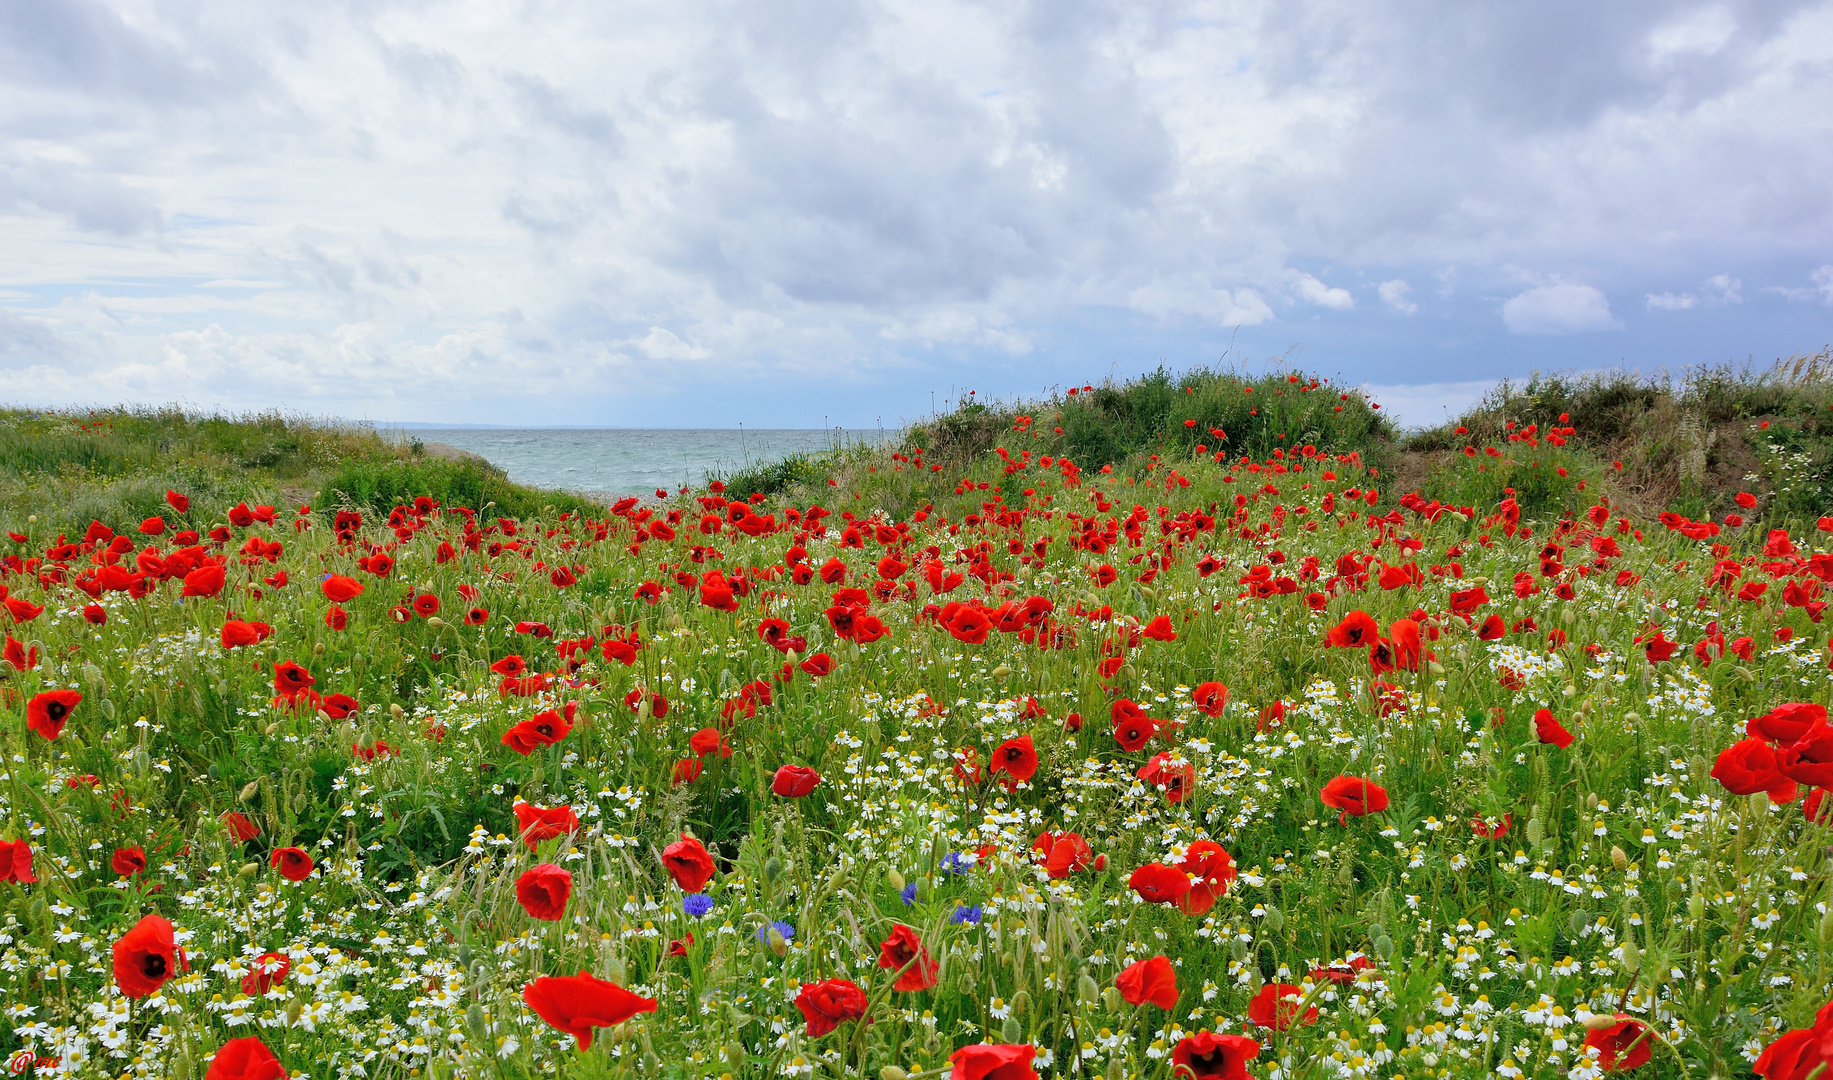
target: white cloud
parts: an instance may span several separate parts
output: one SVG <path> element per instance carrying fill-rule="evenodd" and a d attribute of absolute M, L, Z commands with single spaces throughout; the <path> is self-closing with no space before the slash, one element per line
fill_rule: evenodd
<path fill-rule="evenodd" d="M 1791 302 L 1819 303 L 1833 306 L 1833 264 L 1820 266 L 1810 274 L 1809 279 L 1812 287 L 1804 288 L 1781 286 L 1770 286 L 1765 290 L 1785 296 Z"/>
<path fill-rule="evenodd" d="M 1362 384 L 1361 390 L 1393 420 L 1406 428 L 1432 427 L 1456 418 L 1477 404 L 1500 380 L 1481 380 L 1411 385 L 1403 384 Z"/>
<path fill-rule="evenodd" d="M 1230 290 L 1211 286 L 1204 278 L 1157 282 L 1131 290 L 1126 297 L 1127 305 L 1136 311 L 1161 318 L 1180 315 L 1194 316 L 1221 326 L 1254 326 L 1274 319 L 1274 313 L 1258 293 L 1251 289 Z"/>
<path fill-rule="evenodd" d="M 1718 307 L 1743 303 L 1742 281 L 1727 274 L 1718 274 L 1706 280 L 1701 286 L 1698 294 L 1691 292 L 1677 293 L 1668 292 L 1647 294 L 1647 306 L 1650 311 L 1685 311 L 1701 306 Z"/>
<path fill-rule="evenodd" d="M 1560 282 L 1527 290 L 1503 303 L 1502 312 L 1505 325 L 1512 333 L 1558 335 L 1618 329 L 1619 325 L 1611 313 L 1607 297 L 1602 291 L 1592 286 L 1573 283 Z"/>
<path fill-rule="evenodd" d="M 1354 307 L 1354 298 L 1348 290 L 1338 287 L 1330 287 L 1310 274 L 1299 272 L 1294 275 L 1294 287 L 1299 297 L 1307 303 L 1336 310 L 1347 310 Z"/>
<path fill-rule="evenodd" d="M 1698 305 L 1698 299 L 1694 294 L 1665 292 L 1658 294 L 1647 294 L 1647 308 L 1652 311 L 1677 311 L 1690 310 Z"/>
<path fill-rule="evenodd" d="M 590 390 L 637 365 L 660 386 L 689 369 L 703 380 L 667 422 L 691 421 L 716 397 L 748 407 L 808 372 L 845 372 L 866 384 L 906 374 L 1027 386 L 1073 342 L 1187 363 L 1212 355 L 1223 327 L 1265 328 L 1253 347 L 1283 348 L 1301 334 L 1273 314 L 1290 301 L 1341 312 L 1317 325 L 1359 361 L 1387 342 L 1391 378 L 1422 363 L 1387 312 L 1417 313 L 1417 296 L 1436 289 L 1444 326 L 1486 311 L 1507 265 L 1528 270 L 1504 310 L 1507 330 L 1539 334 L 1614 327 L 1603 294 L 1546 276 L 1571 267 L 1653 305 L 1738 305 L 1747 268 L 1833 245 L 1833 111 L 1833 8 L 1823 0 L 1536 7 L 1439 0 L 1165 0 L 1157 5 L 976 5 L 954 0 L 823 0 L 812 8 L 772 0 L 714 9 L 642 0 L 612 6 L 460 0 L 270 7 L 214 0 L 0 2 L 0 177 L 2 385 L 40 402 L 62 381 L 30 381 L 20 371 L 73 371 L 84 401 L 105 386 L 159 398 L 208 365 L 226 403 L 332 409 L 346 399 L 312 365 L 352 366 L 383 389 L 489 355 L 488 371 L 570 372 L 562 406 L 593 416 L 630 395 Z M 478 421 L 515 402 L 488 376 L 422 382 L 416 399 Z M 1833 278 L 1779 291 L 1798 301 L 1833 302 Z M 1374 305 L 1324 281 L 1380 283 Z M 1439 318 L 1404 324 L 1423 339 Z"/>
<path fill-rule="evenodd" d="M 1382 282 L 1379 286 L 1378 292 L 1381 300 L 1392 309 L 1404 314 L 1415 314 L 1419 307 L 1411 298 L 1411 288 L 1407 280 L 1395 279 Z"/>

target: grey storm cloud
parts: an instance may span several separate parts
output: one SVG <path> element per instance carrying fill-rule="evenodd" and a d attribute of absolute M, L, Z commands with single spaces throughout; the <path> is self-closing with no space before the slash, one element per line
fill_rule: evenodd
<path fill-rule="evenodd" d="M 1646 326 L 1755 326 L 1772 303 L 1800 321 L 1820 316 L 1815 269 L 1833 260 L 1833 115 L 1833 4 L 1801 2 L 1475 4 L 1418 0 L 979 4 L 882 0 L 772 0 L 695 6 L 434 0 L 269 7 L 204 0 L 0 0 L 0 213 L 12 257 L 0 270 L 0 309 L 13 333 L 0 365 L 0 392 L 46 394 L 108 378 L 197 400 L 211 387 L 255 387 L 322 405 L 326 388 L 422 379 L 429 409 L 618 407 L 639 389 L 660 399 L 711 383 L 760 401 L 769 386 L 813 377 L 884 392 L 998 370 L 1025 386 L 1079 341 L 1163 356 L 1227 342 L 1231 327 L 1365 347 L 1454 324 L 1456 341 L 1634 344 Z M 1406 360 L 1368 377 L 1462 383 L 1468 368 L 1414 372 Z"/>

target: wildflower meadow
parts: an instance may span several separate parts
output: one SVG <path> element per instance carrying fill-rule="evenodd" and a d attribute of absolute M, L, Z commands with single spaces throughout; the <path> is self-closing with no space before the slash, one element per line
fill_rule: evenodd
<path fill-rule="evenodd" d="M 0 790 L 0 1051 L 16 1075 L 104 1077 L 849 1077 L 951 1080 L 1682 1076 L 1814 1080 L 1833 1059 L 1833 746 L 1826 588 L 1833 579 L 1833 517 L 1767 515 L 1773 494 L 1754 481 L 1733 514 L 1639 514 L 1610 494 L 1609 477 L 1571 455 L 1569 416 L 1451 448 L 1473 506 L 1397 489 L 1357 447 L 1296 426 L 1255 442 L 1192 414 L 1152 461 L 1118 471 L 1034 448 L 1053 420 L 1022 415 L 967 465 L 911 445 L 874 452 L 873 482 L 905 485 L 885 500 L 838 482 L 764 496 L 721 484 L 512 517 L 423 495 L 392 505 L 228 505 L 173 488 L 160 512 L 66 532 L 5 509 L 3 710 L 9 759 Z M 1347 394 L 1295 377 L 1278 392 L 1338 413 Z"/>

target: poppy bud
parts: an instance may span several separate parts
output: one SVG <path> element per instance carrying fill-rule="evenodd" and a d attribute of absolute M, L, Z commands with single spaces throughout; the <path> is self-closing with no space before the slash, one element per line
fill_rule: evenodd
<path fill-rule="evenodd" d="M 766 860 L 763 869 L 764 875 L 767 881 L 774 882 L 781 873 L 784 866 L 779 858 L 773 856 Z"/>
<path fill-rule="evenodd" d="M 252 802 L 259 789 L 258 781 L 251 781 L 242 788 L 239 796 L 239 800 L 244 803 Z"/>
<path fill-rule="evenodd" d="M 1127 1075 L 1125 1061 L 1123 1055 L 1116 1055 L 1110 1059 L 1106 1072 L 1106 1080 L 1125 1080 Z"/>
<path fill-rule="evenodd" d="M 906 884 L 904 878 L 895 868 L 887 870 L 885 877 L 886 884 L 890 886 L 893 891 L 902 892 Z"/>
<path fill-rule="evenodd" d="M 1599 1030 L 1614 1026 L 1618 1021 L 1614 1015 L 1606 1013 L 1590 1013 L 1583 1019 L 1582 1024 L 1587 1030 Z"/>
<path fill-rule="evenodd" d="M 1102 998 L 1108 1011 L 1119 1012 L 1124 1004 L 1123 995 L 1117 987 L 1109 985 L 1103 992 Z"/>
<path fill-rule="evenodd" d="M 237 876 L 244 879 L 252 878 L 259 870 L 259 863 L 250 862 L 244 864 L 238 868 Z"/>
<path fill-rule="evenodd" d="M 466 1025 L 474 1039 L 480 1043 L 486 1043 L 489 1033 L 489 1026 L 483 1010 L 480 1004 L 473 1002 L 466 1010 L 465 1019 Z"/>
<path fill-rule="evenodd" d="M 428 626 L 436 630 L 443 630 L 448 624 L 443 620 L 437 616 L 430 616 L 425 621 Z"/>
<path fill-rule="evenodd" d="M 1014 1016 L 1023 1016 L 1028 1012 L 1031 1001 L 1030 996 L 1026 990 L 1021 989 L 1014 996 L 1011 1002 L 1011 1011 Z M 1008 1040 L 1015 1042 L 1019 1040 Z"/>
<path fill-rule="evenodd" d="M 786 955 L 788 942 L 781 932 L 773 926 L 768 929 L 768 946 L 773 953 L 780 958 Z"/>
<path fill-rule="evenodd" d="M 1581 908 L 1576 908 L 1569 914 L 1569 927 L 1572 938 L 1577 939 L 1581 934 L 1583 930 L 1591 921 L 1590 913 Z"/>
<path fill-rule="evenodd" d="M 908 1074 L 906 1070 L 896 1066 L 885 1066 L 879 1073 L 880 1080 L 907 1080 Z"/>
<path fill-rule="evenodd" d="M 606 978 L 610 981 L 622 985 L 627 984 L 627 970 L 623 958 L 614 956 L 606 962 Z"/>
<path fill-rule="evenodd" d="M 405 711 L 399 703 L 391 703 L 389 710 L 392 716 L 399 720 L 405 717 Z"/>
<path fill-rule="evenodd" d="M 1269 904 L 1266 909 L 1266 913 L 1264 919 L 1266 927 L 1273 935 L 1283 932 L 1284 922 L 1283 914 L 1277 906 Z"/>
<path fill-rule="evenodd" d="M 1614 868 L 1620 872 L 1628 869 L 1629 860 L 1625 851 L 1619 846 L 1613 845 L 1610 852 L 1611 860 Z"/>
<path fill-rule="evenodd" d="M 1633 929 L 1625 934 L 1622 946 L 1622 967 L 1633 975 L 1639 968 L 1641 963 L 1641 955 L 1635 943 Z"/>
<path fill-rule="evenodd" d="M 296 1026 L 301 1018 L 303 1008 L 301 999 L 295 995 L 288 1003 L 286 1009 L 287 1022 L 289 1027 Z"/>
<path fill-rule="evenodd" d="M 1003 1023 L 1001 1032 L 1002 1042 L 1009 1044 L 1018 1044 L 1025 1041 L 1023 1028 L 1016 1015 L 1009 1015 Z"/>
<path fill-rule="evenodd" d="M 175 1080 L 189 1080 L 192 1067 L 192 1061 L 188 1051 L 181 1050 L 174 1058 L 171 1065 L 171 1077 Z"/>
<path fill-rule="evenodd" d="M 277 734 L 281 724 L 277 721 L 266 726 L 264 733 L 270 737 Z"/>
<path fill-rule="evenodd" d="M 1085 971 L 1079 980 L 1077 997 L 1079 1002 L 1086 1005 L 1092 1005 L 1100 996 L 1101 988 L 1094 978 Z"/>
<path fill-rule="evenodd" d="M 316 656 L 324 656 L 326 649 L 324 642 L 320 641 L 314 643 L 313 651 Z"/>
<path fill-rule="evenodd" d="M 1394 949 L 1394 944 L 1391 938 L 1384 934 L 1376 937 L 1372 943 L 1375 955 L 1384 962 L 1391 959 Z"/>
<path fill-rule="evenodd" d="M 1766 816 L 1770 812 L 1771 804 L 1767 791 L 1759 791 L 1749 796 L 1749 804 L 1752 811 L 1758 817 Z"/>
<path fill-rule="evenodd" d="M 991 673 L 994 678 L 1003 678 L 1011 674 L 1011 667 L 1007 664 L 1003 662 L 995 667 Z"/>
<path fill-rule="evenodd" d="M 1545 838 L 1544 827 L 1538 817 L 1530 817 L 1526 827 L 1526 836 L 1531 847 L 1539 847 Z"/>
<path fill-rule="evenodd" d="M 1820 941 L 1824 944 L 1833 943 L 1833 907 L 1829 907 L 1828 911 L 1823 914 L 1819 922 L 1818 932 Z"/>

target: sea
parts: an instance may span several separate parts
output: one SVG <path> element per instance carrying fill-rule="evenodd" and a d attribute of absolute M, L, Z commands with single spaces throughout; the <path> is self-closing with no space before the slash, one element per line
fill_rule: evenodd
<path fill-rule="evenodd" d="M 723 475 L 798 453 L 814 453 L 857 442 L 879 442 L 898 434 L 886 429 L 816 429 L 440 428 L 403 425 L 398 434 L 405 438 L 448 445 L 481 456 L 504 470 L 511 480 L 528 485 L 600 495 L 653 495 L 655 490 L 701 485 L 712 475 Z"/>

